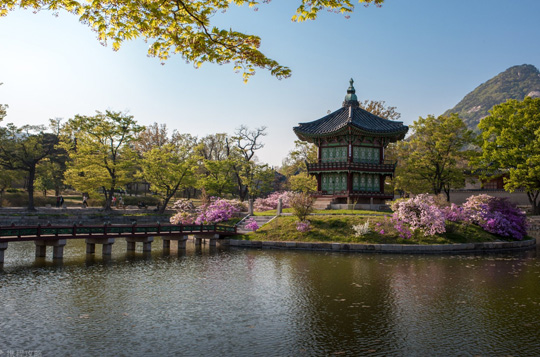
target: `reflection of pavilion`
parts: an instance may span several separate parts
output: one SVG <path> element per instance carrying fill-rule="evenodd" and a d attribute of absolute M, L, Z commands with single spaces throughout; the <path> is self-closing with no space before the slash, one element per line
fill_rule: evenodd
<path fill-rule="evenodd" d="M 352 199 L 360 204 L 364 203 L 384 204 L 385 200 L 394 198 L 393 192 L 385 192 L 384 187 L 385 177 L 394 177 L 395 163 L 384 161 L 384 150 L 390 142 L 394 142 L 403 139 L 409 128 L 402 123 L 381 118 L 361 108 L 358 101 L 352 78 L 342 107 L 320 119 L 306 123 L 301 123 L 293 129 L 297 136 L 302 140 L 314 143 L 318 148 L 318 163 L 308 163 L 308 172 L 316 177 L 318 185 L 316 196 L 332 198 L 335 203 L 350 203 Z"/>

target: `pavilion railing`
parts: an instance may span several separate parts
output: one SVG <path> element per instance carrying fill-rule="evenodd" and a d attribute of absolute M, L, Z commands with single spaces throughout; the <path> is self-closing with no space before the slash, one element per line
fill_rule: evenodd
<path fill-rule="evenodd" d="M 306 163 L 308 171 L 320 171 L 343 170 L 355 170 L 362 171 L 360 170 L 379 171 L 392 172 L 395 170 L 396 162 L 386 161 L 383 163 L 371 163 L 349 162 L 330 162 L 310 163 Z"/>

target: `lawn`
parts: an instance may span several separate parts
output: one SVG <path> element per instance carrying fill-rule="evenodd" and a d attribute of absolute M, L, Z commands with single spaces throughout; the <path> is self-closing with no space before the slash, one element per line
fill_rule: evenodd
<path fill-rule="evenodd" d="M 409 239 L 400 238 L 398 231 L 394 228 L 389 215 L 374 215 L 368 215 L 311 215 L 307 218 L 311 223 L 311 231 L 303 233 L 296 230 L 297 218 L 292 216 L 281 216 L 260 228 L 255 232 L 241 236 L 241 239 L 268 241 L 326 242 L 384 244 L 442 244 L 488 242 L 506 240 L 510 239 L 489 233 L 475 225 L 462 225 L 447 221 L 447 232 L 430 237 L 425 237 L 421 232 L 417 232 Z M 368 219 L 371 232 L 359 237 L 355 236 L 353 225 L 364 224 Z"/>

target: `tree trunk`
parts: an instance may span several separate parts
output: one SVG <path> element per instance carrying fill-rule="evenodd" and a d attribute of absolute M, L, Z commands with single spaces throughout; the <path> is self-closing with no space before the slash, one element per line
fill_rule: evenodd
<path fill-rule="evenodd" d="M 35 165 L 29 169 L 28 176 L 28 184 L 27 188 L 28 194 L 28 205 L 27 209 L 30 211 L 34 211 L 36 210 L 34 204 L 34 184 L 36 167 Z"/>
<path fill-rule="evenodd" d="M 540 202 L 537 202 L 538 194 L 539 196 L 540 191 L 527 191 L 527 195 L 532 208 L 533 215 L 540 215 Z"/>
<path fill-rule="evenodd" d="M 109 189 L 108 193 L 107 191 L 104 187 L 105 203 L 104 210 L 107 211 L 111 211 L 112 209 L 111 205 L 112 197 L 114 194 L 114 188 Z"/>

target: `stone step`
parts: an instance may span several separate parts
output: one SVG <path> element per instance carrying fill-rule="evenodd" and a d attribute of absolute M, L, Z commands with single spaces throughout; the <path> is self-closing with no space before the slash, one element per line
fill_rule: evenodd
<path fill-rule="evenodd" d="M 248 220 L 252 219 L 256 221 L 259 227 L 261 227 L 275 217 L 273 216 L 250 216 L 249 218 L 245 220 L 237 227 L 237 231 L 240 233 L 247 233 L 252 231 L 250 230 L 245 228 L 246 222 Z"/>

